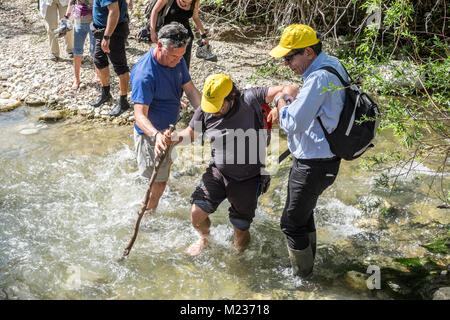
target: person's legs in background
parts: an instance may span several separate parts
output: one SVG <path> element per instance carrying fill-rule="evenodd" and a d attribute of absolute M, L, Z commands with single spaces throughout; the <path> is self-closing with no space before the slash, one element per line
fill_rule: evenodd
<path fill-rule="evenodd" d="M 70 59 L 71 58 L 73 57 L 72 50 L 73 52 L 74 42 L 74 30 L 72 29 L 66 33 L 64 37 L 65 38 L 66 52 Z M 59 1 L 60 0 L 55 1 L 55 0 L 52 2 L 57 2 L 57 6 L 59 14 L 59 19 L 63 18 L 66 13 L 67 9 L 67 4 L 66 6 L 62 6 Z"/>
<path fill-rule="evenodd" d="M 50 51 L 50 59 L 53 61 L 57 61 L 60 55 L 60 51 L 58 41 L 53 31 L 57 28 L 58 20 L 58 11 L 57 4 L 55 1 L 52 5 L 48 6 L 45 18 Z"/>
<path fill-rule="evenodd" d="M 89 27 L 89 23 L 75 23 L 74 28 L 74 42 L 73 53 L 74 79 L 71 87 L 74 91 L 78 89 L 81 81 L 80 78 L 80 72 L 82 61 L 84 42 L 89 31 L 90 33 Z"/>
<path fill-rule="evenodd" d="M 89 50 L 91 58 L 94 59 L 95 49 L 95 39 L 89 26 L 90 23 L 88 23 L 88 30 L 90 42 Z M 94 83 L 100 83 L 100 79 L 98 75 L 97 70 L 94 64 L 94 68 L 95 76 L 93 80 Z"/>

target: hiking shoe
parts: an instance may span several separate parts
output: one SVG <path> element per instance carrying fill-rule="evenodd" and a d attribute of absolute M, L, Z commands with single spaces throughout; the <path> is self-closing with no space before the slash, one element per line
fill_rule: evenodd
<path fill-rule="evenodd" d="M 206 46 L 202 43 L 201 42 L 201 46 L 199 42 L 199 45 L 196 52 L 196 57 L 199 58 L 204 59 L 208 61 L 217 62 L 217 56 L 211 52 L 209 44 L 208 46 Z"/>
<path fill-rule="evenodd" d="M 60 38 L 66 35 L 67 32 L 73 29 L 72 23 L 68 19 L 64 18 L 62 18 L 58 23 L 58 28 L 54 30 L 53 31 L 55 35 L 56 38 Z"/>
<path fill-rule="evenodd" d="M 108 114 L 111 116 L 117 117 L 130 108 L 130 106 L 127 100 L 123 100 L 121 99 L 114 109 Z"/>
<path fill-rule="evenodd" d="M 50 60 L 54 62 L 57 62 L 59 59 L 59 57 L 53 54 L 52 53 L 49 57 L 49 61 Z"/>
<path fill-rule="evenodd" d="M 109 85 L 107 90 L 106 87 L 102 87 L 102 94 L 93 102 L 91 104 L 95 109 L 106 102 L 110 102 L 112 99 L 112 97 L 110 93 L 109 92 Z"/>

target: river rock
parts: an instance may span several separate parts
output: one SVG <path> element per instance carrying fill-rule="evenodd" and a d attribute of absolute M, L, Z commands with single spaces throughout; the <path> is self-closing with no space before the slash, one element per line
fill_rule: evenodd
<path fill-rule="evenodd" d="M 450 300 L 450 287 L 443 287 L 434 292 L 432 300 Z"/>
<path fill-rule="evenodd" d="M 23 135 L 30 135 L 37 134 L 39 131 L 39 129 L 35 128 L 28 128 L 26 129 L 22 129 L 22 130 L 18 132 Z"/>
<path fill-rule="evenodd" d="M 367 284 L 366 282 L 368 275 L 355 271 L 351 271 L 347 272 L 344 278 L 345 281 L 347 285 L 348 285 L 353 289 L 360 292 L 367 292 L 368 290 Z"/>
<path fill-rule="evenodd" d="M 64 112 L 59 110 L 53 110 L 45 113 L 39 117 L 39 120 L 48 121 L 56 121 L 62 119 L 64 116 Z"/>
<path fill-rule="evenodd" d="M 21 101 L 13 99 L 2 99 L 4 98 L 0 99 L 0 111 L 9 111 L 14 109 L 18 107 L 21 103 Z"/>
<path fill-rule="evenodd" d="M 43 98 L 34 94 L 31 94 L 25 98 L 25 103 L 30 106 L 38 106 L 43 105 L 47 102 Z"/>
<path fill-rule="evenodd" d="M 10 93 L 5 91 L 6 92 L 2 92 L 0 95 L 0 98 L 3 99 L 7 99 L 11 98 L 11 94 Z"/>
<path fill-rule="evenodd" d="M 11 73 L 1 72 L 0 75 L 0 80 L 3 81 L 7 80 L 12 76 Z"/>

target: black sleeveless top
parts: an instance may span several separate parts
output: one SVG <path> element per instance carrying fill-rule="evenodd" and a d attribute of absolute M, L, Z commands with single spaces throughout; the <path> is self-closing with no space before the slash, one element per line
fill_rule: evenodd
<path fill-rule="evenodd" d="M 193 34 L 192 30 L 190 26 L 189 20 L 193 15 L 194 7 L 193 3 L 194 5 L 195 0 L 193 2 L 190 10 L 185 10 L 179 7 L 177 1 L 175 0 L 174 1 L 164 20 L 164 25 L 168 24 L 174 21 L 181 23 L 188 31 L 190 36 L 193 38 Z"/>

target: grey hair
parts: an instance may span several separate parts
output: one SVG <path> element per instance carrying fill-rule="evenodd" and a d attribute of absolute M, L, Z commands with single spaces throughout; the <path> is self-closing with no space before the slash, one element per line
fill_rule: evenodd
<path fill-rule="evenodd" d="M 164 48 L 176 48 L 185 47 L 190 39 L 188 31 L 183 25 L 177 22 L 173 22 L 164 26 L 159 30 L 158 35 L 158 41 L 161 42 Z"/>

